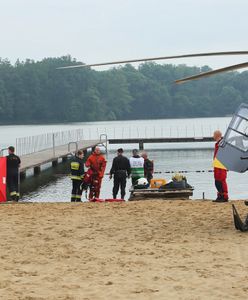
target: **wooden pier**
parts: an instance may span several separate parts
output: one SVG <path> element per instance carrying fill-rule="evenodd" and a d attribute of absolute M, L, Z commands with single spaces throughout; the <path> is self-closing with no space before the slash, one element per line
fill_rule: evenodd
<path fill-rule="evenodd" d="M 100 140 L 88 140 L 75 142 L 72 142 L 66 145 L 56 146 L 56 147 L 25 155 L 21 156 L 21 165 L 20 172 L 22 178 L 25 178 L 27 169 L 28 170 L 33 168 L 34 174 L 40 174 L 41 166 L 48 163 L 52 163 L 52 166 L 56 166 L 58 164 L 58 160 L 62 158 L 62 161 L 66 161 L 68 156 L 73 152 L 73 153 L 79 150 L 87 151 L 87 149 L 90 149 L 98 145 L 103 144 L 103 141 L 99 139 Z"/>
<path fill-rule="evenodd" d="M 139 145 L 139 149 L 142 150 L 144 149 L 144 144 L 147 143 L 176 143 L 195 142 L 213 142 L 213 137 L 167 137 L 161 138 L 130 138 L 108 139 L 109 144 L 137 144 Z"/>

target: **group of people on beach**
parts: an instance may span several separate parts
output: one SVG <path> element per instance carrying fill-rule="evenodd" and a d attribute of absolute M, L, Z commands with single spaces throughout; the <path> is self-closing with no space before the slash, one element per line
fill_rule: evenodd
<path fill-rule="evenodd" d="M 89 189 L 89 200 L 95 199 L 99 199 L 102 180 L 106 167 L 106 161 L 99 147 L 97 146 L 92 153 L 86 160 L 85 165 L 88 169 L 85 173 L 83 160 L 84 154 L 80 149 L 71 161 L 70 165 L 71 169 L 72 189 L 71 202 L 81 202 L 82 191 Z M 123 154 L 125 150 L 118 148 L 116 157 L 113 160 L 109 175 L 109 179 L 114 179 L 112 194 L 113 194 L 113 199 L 116 199 L 120 189 L 121 199 L 124 199 L 126 192 L 126 179 L 130 177 L 134 186 L 140 178 L 146 178 L 148 183 L 153 177 L 153 161 L 149 160 L 146 152 L 141 153 L 141 156 L 136 148 L 132 152 L 132 157 L 128 158 Z"/>
<path fill-rule="evenodd" d="M 79 150 L 70 162 L 70 166 L 72 185 L 71 202 L 80 202 L 83 190 L 89 190 L 88 198 L 91 199 L 99 198 L 103 176 L 104 176 L 107 162 L 99 147 L 97 145 L 84 164 L 84 155 L 83 151 Z M 132 150 L 132 155 L 129 159 L 123 154 L 125 150 L 118 148 L 116 157 L 113 160 L 109 175 L 109 179 L 113 179 L 113 199 L 116 199 L 119 191 L 120 190 L 121 199 L 124 199 L 125 195 L 126 184 L 127 178 L 131 178 L 132 184 L 134 186 L 140 178 L 145 178 L 149 184 L 153 177 L 154 167 L 153 162 L 148 157 L 146 152 L 139 153 L 137 149 Z M 217 198 L 213 202 L 219 203 L 228 202 L 228 189 L 226 180 L 227 176 L 227 169 L 220 163 L 216 157 L 222 137 L 221 131 L 217 130 L 212 134 L 215 141 L 214 160 L 213 158 L 215 186 L 217 190 Z M 7 166 L 7 186 L 9 191 L 10 197 L 12 201 L 18 201 L 20 196 L 19 191 L 19 170 L 21 162 L 20 158 L 15 153 L 15 148 L 12 146 L 8 147 Z M 85 166 L 89 169 L 85 173 Z"/>

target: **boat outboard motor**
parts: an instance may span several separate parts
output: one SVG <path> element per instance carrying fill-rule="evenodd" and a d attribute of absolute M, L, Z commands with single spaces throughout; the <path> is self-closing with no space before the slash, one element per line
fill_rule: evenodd
<path fill-rule="evenodd" d="M 219 148 L 215 159 L 216 159 L 218 163 L 228 170 L 242 173 L 248 170 L 248 104 L 241 104 L 235 113 L 230 123 L 224 136 L 219 145 Z"/>
<path fill-rule="evenodd" d="M 233 203 L 232 206 L 233 212 L 234 224 L 236 229 L 241 231 L 244 232 L 248 231 L 248 213 L 244 222 L 242 221 L 235 206 L 234 205 Z M 248 205 L 248 201 L 245 201 L 245 205 Z"/>

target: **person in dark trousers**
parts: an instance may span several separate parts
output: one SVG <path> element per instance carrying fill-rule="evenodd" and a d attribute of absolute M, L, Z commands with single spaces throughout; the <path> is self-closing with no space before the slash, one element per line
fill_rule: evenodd
<path fill-rule="evenodd" d="M 110 172 L 110 177 L 108 178 L 112 179 L 113 174 L 114 176 L 113 197 L 115 200 L 118 193 L 120 187 L 121 193 L 121 199 L 124 199 L 125 196 L 126 180 L 127 177 L 130 177 L 131 171 L 129 159 L 123 155 L 124 150 L 121 148 L 117 150 L 117 155 L 113 160 L 112 166 Z"/>
<path fill-rule="evenodd" d="M 19 169 L 21 162 L 20 158 L 16 155 L 14 154 L 15 150 L 16 149 L 12 146 L 10 146 L 9 148 L 8 146 L 8 151 L 9 155 L 7 157 L 7 185 L 10 195 L 12 201 L 18 201 L 20 196 L 19 187 Z"/>
<path fill-rule="evenodd" d="M 228 189 L 226 180 L 227 176 L 227 169 L 220 163 L 216 157 L 219 147 L 219 143 L 221 142 L 222 138 L 222 133 L 218 130 L 216 130 L 213 135 L 213 139 L 217 142 L 215 143 L 214 158 L 213 164 L 214 168 L 214 172 L 215 186 L 217 190 L 217 196 L 216 200 L 213 200 L 213 202 L 228 202 Z"/>
<path fill-rule="evenodd" d="M 140 156 L 139 157 L 139 152 L 137 149 L 133 149 L 132 153 L 133 155 L 133 156 L 129 158 L 129 159 L 131 170 L 132 186 L 134 186 L 137 182 L 139 178 L 143 178 L 144 176 L 144 158 Z"/>
<path fill-rule="evenodd" d="M 146 152 L 144 152 L 143 151 L 142 156 L 144 159 L 144 176 L 147 180 L 150 184 L 150 182 L 153 177 L 154 166 L 153 161 L 149 160 Z"/>
<path fill-rule="evenodd" d="M 84 155 L 82 151 L 80 150 L 76 153 L 75 157 L 71 160 L 70 164 L 71 174 L 72 185 L 71 202 L 81 202 L 82 190 L 81 186 L 84 174 L 84 164 L 83 159 Z"/>

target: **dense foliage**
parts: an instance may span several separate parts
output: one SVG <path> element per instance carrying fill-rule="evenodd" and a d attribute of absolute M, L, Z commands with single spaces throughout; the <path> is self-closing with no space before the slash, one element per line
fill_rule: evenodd
<path fill-rule="evenodd" d="M 179 85 L 174 85 L 173 80 L 209 70 L 207 66 L 200 68 L 181 65 L 177 66 L 171 65 L 161 65 L 154 63 L 148 63 L 142 64 L 137 68 L 127 65 L 106 71 L 98 71 L 87 68 L 62 70 L 56 70 L 57 67 L 79 63 L 68 56 L 58 58 L 46 58 L 39 62 L 28 60 L 24 62 L 17 61 L 14 66 L 7 60 L 0 60 L 0 123 L 25 123 L 113 120 L 184 117 L 224 116 L 232 113 L 240 103 L 248 101 L 248 72 L 234 72 L 217 75 L 212 77 Z"/>

